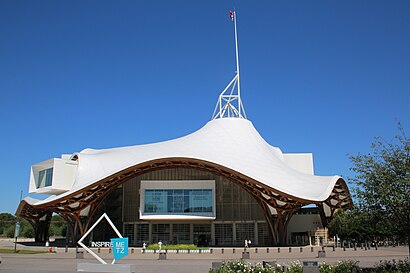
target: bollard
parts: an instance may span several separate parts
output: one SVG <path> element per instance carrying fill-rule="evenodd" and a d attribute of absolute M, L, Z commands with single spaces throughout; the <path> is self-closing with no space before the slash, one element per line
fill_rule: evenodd
<path fill-rule="evenodd" d="M 303 248 L 301 246 L 300 248 L 300 252 L 302 253 L 303 252 Z"/>
<path fill-rule="evenodd" d="M 344 245 L 343 247 L 343 251 L 346 251 L 346 247 Z"/>
<path fill-rule="evenodd" d="M 269 253 L 269 248 L 267 248 L 266 251 L 266 253 Z"/>
<path fill-rule="evenodd" d="M 66 254 L 68 251 L 68 246 L 66 244 L 65 249 Z"/>
<path fill-rule="evenodd" d="M 178 250 L 177 248 L 176 253 L 179 254 L 179 249 Z"/>
<path fill-rule="evenodd" d="M 311 246 L 311 252 L 315 251 L 314 250 L 313 246 L 312 248 Z"/>
<path fill-rule="evenodd" d="M 233 248 L 233 254 L 235 254 L 235 248 Z"/>
<path fill-rule="evenodd" d="M 202 249 L 199 249 L 199 253 L 201 254 L 202 253 Z"/>
<path fill-rule="evenodd" d="M 289 253 L 293 252 L 292 251 L 292 248 L 290 246 L 289 248 Z"/>
<path fill-rule="evenodd" d="M 109 253 L 111 253 L 111 248 L 109 248 Z"/>
<path fill-rule="evenodd" d="M 223 255 L 224 253 L 224 249 L 222 247 L 221 252 Z"/>
<path fill-rule="evenodd" d="M 243 251 L 242 254 L 242 259 L 250 259 L 250 253 L 247 251 Z"/>
<path fill-rule="evenodd" d="M 82 251 L 76 251 L 76 259 L 84 259 L 84 252 Z"/>
<path fill-rule="evenodd" d="M 323 250 L 319 250 L 318 253 L 318 258 L 325 258 L 326 256 L 326 252 Z"/>
<path fill-rule="evenodd" d="M 211 247 L 210 252 L 211 255 L 213 253 L 213 249 Z"/>
<path fill-rule="evenodd" d="M 258 248 L 255 248 L 255 253 L 258 253 Z"/>
<path fill-rule="evenodd" d="M 189 254 L 190 253 L 190 249 L 189 248 L 187 253 Z"/>
<path fill-rule="evenodd" d="M 356 243 L 354 246 L 354 251 L 356 251 L 357 250 Z"/>
<path fill-rule="evenodd" d="M 332 249 L 333 247 L 333 251 L 335 251 L 335 246 L 333 244 Z"/>
<path fill-rule="evenodd" d="M 97 251 L 99 254 L 101 251 L 100 246 Z"/>
<path fill-rule="evenodd" d="M 278 248 L 278 253 L 280 253 L 280 248 Z"/>
<path fill-rule="evenodd" d="M 159 254 L 159 260 L 166 260 L 167 258 L 167 253 L 161 252 Z"/>
<path fill-rule="evenodd" d="M 135 253 L 134 252 L 134 248 L 131 249 L 131 254 Z"/>
<path fill-rule="evenodd" d="M 154 254 L 156 254 L 156 249 L 154 249 Z"/>

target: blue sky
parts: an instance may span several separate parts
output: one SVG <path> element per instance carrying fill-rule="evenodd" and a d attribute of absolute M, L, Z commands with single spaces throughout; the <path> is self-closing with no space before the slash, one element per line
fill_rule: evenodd
<path fill-rule="evenodd" d="M 237 10 L 242 98 L 248 117 L 266 140 L 286 152 L 313 152 L 316 174 L 351 176 L 348 154 L 367 153 L 375 135 L 389 140 L 397 133 L 396 118 L 410 131 L 410 1 L 138 1 L 19 1 L 5 0 L 0 2 L 0 147 L 1 185 L 0 212 L 15 212 L 21 191 L 27 196 L 30 165 L 87 148 L 106 148 L 155 142 L 183 136 L 198 129 L 210 120 L 219 94 L 234 75 L 235 59 L 233 25 L 229 20 L 229 11 L 234 5 Z"/>

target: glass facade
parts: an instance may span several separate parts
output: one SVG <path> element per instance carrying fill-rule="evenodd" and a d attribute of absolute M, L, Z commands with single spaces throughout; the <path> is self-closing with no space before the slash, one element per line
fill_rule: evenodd
<path fill-rule="evenodd" d="M 152 242 L 158 243 L 157 242 L 161 241 L 166 244 L 170 242 L 170 224 L 152 224 Z"/>
<path fill-rule="evenodd" d="M 235 240 L 239 243 L 239 242 L 243 242 L 243 245 L 245 240 L 251 240 L 251 244 L 255 242 L 255 224 L 251 222 L 252 223 L 236 223 L 236 236 Z"/>
<path fill-rule="evenodd" d="M 144 202 L 144 214 L 186 214 L 209 213 L 213 213 L 213 198 L 211 189 L 194 189 L 184 190 L 180 189 L 176 190 L 145 190 Z"/>
<path fill-rule="evenodd" d="M 190 239 L 190 224 L 173 224 L 172 229 L 172 243 L 175 244 L 188 244 L 191 242 Z"/>
<path fill-rule="evenodd" d="M 123 184 L 123 201 L 122 205 L 123 211 L 122 218 L 124 234 L 132 234 L 131 246 L 142 246 L 143 241 L 148 244 L 156 243 L 160 240 L 166 244 L 191 243 L 200 246 L 243 246 L 245 239 L 251 240 L 253 246 L 265 246 L 271 244 L 271 236 L 262 209 L 255 199 L 238 185 L 227 179 L 210 172 L 189 168 L 168 168 L 153 171 L 131 178 Z M 196 215 L 203 216 L 212 212 L 213 219 L 198 219 L 194 220 L 173 218 L 169 219 L 169 215 L 187 216 Z M 158 218 L 144 218 L 148 213 Z"/>
<path fill-rule="evenodd" d="M 53 168 L 48 168 L 50 169 L 47 169 L 39 171 L 39 176 L 36 184 L 37 188 L 41 188 L 51 186 L 52 184 Z"/>
<path fill-rule="evenodd" d="M 111 192 L 102 202 L 99 206 L 95 214 L 92 222 L 95 223 L 102 214 L 106 213 L 109 217 L 118 230 L 123 234 L 125 234 L 122 219 L 122 212 L 123 192 L 122 185 Z M 93 230 L 90 235 L 90 241 L 110 241 L 110 238 L 117 238 L 118 236 L 110 225 L 106 220 L 102 220 Z M 127 226 L 127 234 L 131 234 L 132 226 Z"/>

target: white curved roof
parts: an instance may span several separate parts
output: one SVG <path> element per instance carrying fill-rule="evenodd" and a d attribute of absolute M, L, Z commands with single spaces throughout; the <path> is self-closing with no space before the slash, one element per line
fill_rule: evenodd
<path fill-rule="evenodd" d="M 148 161 L 167 158 L 189 158 L 207 161 L 226 167 L 292 196 L 313 201 L 323 201 L 328 198 L 339 176 L 316 176 L 300 172 L 290 167 L 284 162 L 281 150 L 268 144 L 260 135 L 249 120 L 237 118 L 222 118 L 210 121 L 204 127 L 193 133 L 183 137 L 168 141 L 151 144 L 99 150 L 91 149 L 86 149 L 77 154 L 79 162 L 76 180 L 73 189 L 59 196 L 64 196 L 127 168 Z"/>
<path fill-rule="evenodd" d="M 281 150 L 268 144 L 260 135 L 249 120 L 238 118 L 221 118 L 209 121 L 206 125 L 197 131 L 186 136 L 172 140 L 157 143 L 107 149 L 86 149 L 73 155 L 78 155 L 78 164 L 77 175 L 72 189 L 62 194 L 52 196 L 40 201 L 24 200 L 30 204 L 38 205 L 47 203 L 71 194 L 125 169 L 149 161 L 170 158 L 189 158 L 206 161 L 226 167 L 289 195 L 302 199 L 313 201 L 322 201 L 327 200 L 340 176 L 317 176 L 301 172 L 286 164 Z"/>

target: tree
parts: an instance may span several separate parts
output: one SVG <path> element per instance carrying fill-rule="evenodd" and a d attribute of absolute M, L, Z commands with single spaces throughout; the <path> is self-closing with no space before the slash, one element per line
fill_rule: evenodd
<path fill-rule="evenodd" d="M 66 236 L 67 223 L 66 222 L 60 215 L 53 215 L 51 221 L 49 229 L 49 236 Z"/>
<path fill-rule="evenodd" d="M 16 217 L 13 215 L 9 213 L 0 213 L 0 236 L 14 237 L 14 229 L 16 221 Z"/>
<path fill-rule="evenodd" d="M 409 256 L 410 254 L 410 148 L 410 138 L 407 137 L 403 128 L 399 122 L 398 124 L 399 134 L 395 136 L 394 140 L 388 142 L 377 136 L 371 146 L 373 153 L 365 154 L 360 154 L 350 157 L 353 164 L 352 170 L 356 173 L 355 177 L 350 179 L 355 185 L 355 194 L 356 208 L 361 212 L 367 214 L 373 227 L 377 227 L 377 232 L 381 232 L 387 234 L 391 234 L 408 241 L 409 245 Z"/>

